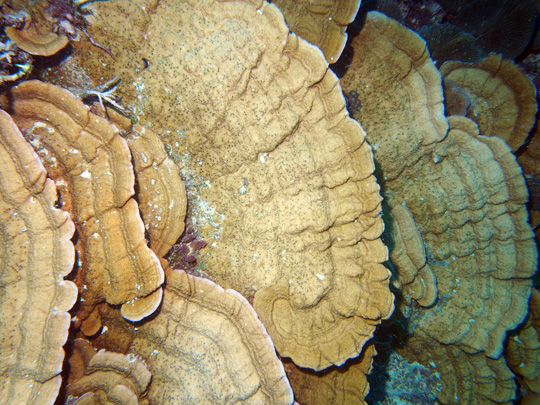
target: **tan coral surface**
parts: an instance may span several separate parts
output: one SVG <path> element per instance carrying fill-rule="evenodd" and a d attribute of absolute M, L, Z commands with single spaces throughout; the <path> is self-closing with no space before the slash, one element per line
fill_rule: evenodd
<path fill-rule="evenodd" d="M 513 374 L 506 364 L 505 359 L 501 357 L 494 359 L 487 357 L 482 353 L 468 353 L 453 345 L 445 345 L 421 333 L 408 339 L 406 348 L 398 351 L 407 358 L 411 358 L 431 368 L 439 374 L 443 385 L 441 392 L 437 396 L 438 403 L 447 404 L 502 404 L 512 404 L 515 397 L 516 386 Z"/>
<path fill-rule="evenodd" d="M 540 177 L 540 131 L 537 125 L 533 131 L 532 138 L 525 151 L 520 155 L 519 154 L 518 160 L 525 173 L 533 175 L 536 177 Z"/>
<path fill-rule="evenodd" d="M 139 189 L 139 205 L 145 225 L 150 237 L 150 248 L 160 257 L 165 256 L 171 247 L 184 232 L 184 220 L 187 208 L 187 200 L 185 186 L 179 174 L 178 168 L 165 152 L 162 142 L 156 134 L 144 127 L 136 126 L 127 140 L 133 159 L 135 172 Z"/>
<path fill-rule="evenodd" d="M 132 198 L 134 191 L 134 177 L 129 150 L 125 141 L 120 137 L 116 128 L 105 120 L 89 112 L 88 108 L 70 93 L 58 87 L 35 81 L 26 81 L 12 90 L 10 106 L 14 112 L 14 118 L 34 147 L 42 155 L 50 175 L 58 182 L 66 182 L 69 192 L 64 198 L 71 200 L 71 212 L 82 243 L 81 263 L 84 270 L 84 290 L 103 298 L 111 304 L 126 304 L 125 316 L 132 320 L 139 320 L 153 312 L 159 304 L 155 293 L 164 281 L 163 271 L 155 254 L 146 246 L 143 224 L 138 213 L 138 203 Z"/>
<path fill-rule="evenodd" d="M 369 387 L 367 376 L 371 371 L 373 358 L 376 354 L 375 345 L 371 342 L 364 347 L 362 352 L 357 358 L 349 360 L 343 365 L 339 367 L 334 367 L 318 372 L 306 369 L 297 368 L 293 363 L 285 363 L 287 374 L 295 395 L 295 399 L 301 404 L 318 405 L 352 405 L 365 404 L 364 398 L 366 397 L 369 391 Z"/>
<path fill-rule="evenodd" d="M 380 210 L 379 188 L 372 174 L 374 169 L 370 148 L 359 125 L 348 117 L 338 81 L 317 49 L 289 32 L 277 7 L 261 1 L 245 2 L 198 2 L 195 6 L 179 1 L 161 1 L 148 14 L 142 3 L 115 2 L 110 4 L 106 25 L 129 16 L 134 21 L 130 32 L 120 31 L 113 36 L 107 31 L 97 29 L 91 34 L 119 57 L 118 72 L 123 79 L 119 89 L 132 103 L 141 123 L 159 133 L 168 146 L 169 153 L 181 168 L 191 194 L 190 215 L 207 244 L 200 256 L 205 271 L 221 286 L 234 289 L 251 300 L 259 290 L 278 288 L 264 293 L 272 300 L 287 308 L 286 312 L 259 312 L 279 351 L 304 366 L 320 369 L 356 356 L 381 319 L 389 316 L 393 307 L 393 298 L 388 289 L 389 272 L 381 265 L 388 253 L 379 238 L 383 228 Z M 112 74 L 101 64 L 95 68 L 108 78 Z"/>
<path fill-rule="evenodd" d="M 281 0 L 275 0 L 272 2 L 276 4 L 284 15 L 286 21 L 292 31 L 304 39 L 320 48 L 324 54 L 329 63 L 334 63 L 339 59 L 347 40 L 346 28 L 355 18 L 361 3 L 361 0 L 319 0 L 315 1 Z"/>
<path fill-rule="evenodd" d="M 525 206 L 528 195 L 523 176 L 514 156 L 500 138 L 480 136 L 476 123 L 465 117 L 450 117 L 450 131 L 430 132 L 446 119 L 442 111 L 442 88 L 439 74 L 429 76 L 432 81 L 415 72 L 416 61 L 423 61 L 421 72 L 436 71 L 421 40 L 415 54 L 407 58 L 404 51 L 416 36 L 392 20 L 379 14 L 369 13 L 361 33 L 353 42 L 355 57 L 344 79 L 345 91 L 357 91 L 362 106 L 358 115 L 369 134 L 368 140 L 374 145 L 376 162 L 380 163 L 387 205 L 392 209 L 401 206 L 390 224 L 391 252 L 405 294 L 415 299 L 420 290 L 407 285 L 414 277 L 419 267 L 427 263 L 432 272 L 418 284 L 424 288 L 436 282 L 437 289 L 427 289 L 437 294 L 426 301 L 427 307 L 403 305 L 412 333 L 408 341 L 421 340 L 417 347 L 435 346 L 435 342 L 447 348 L 430 357 L 423 353 L 421 359 L 424 365 L 445 366 L 444 387 L 438 399 L 462 404 L 461 398 L 477 398 L 480 391 L 487 399 L 509 401 L 513 396 L 512 374 L 502 359 L 503 343 L 508 332 L 518 326 L 525 317 L 532 283 L 530 279 L 536 269 L 537 253 Z M 474 355 L 474 367 L 465 367 L 459 363 L 470 355 Z M 434 133 L 430 142 L 424 143 L 425 135 Z M 463 382 L 458 387 L 448 376 Z"/>
<path fill-rule="evenodd" d="M 413 298 L 422 306 L 430 306 L 436 301 L 438 291 L 436 278 L 428 261 L 425 247 L 425 243 L 413 217 L 411 213 L 405 205 L 398 204 L 391 207 L 389 220 L 390 224 L 390 237 L 393 243 L 390 255 L 390 259 L 393 265 L 398 268 L 398 279 L 400 291 L 404 294 L 405 300 L 409 297 Z"/>
<path fill-rule="evenodd" d="M 52 56 L 67 46 L 69 41 L 66 35 L 57 33 L 54 28 L 52 18 L 45 8 L 50 4 L 47 0 L 27 1 L 14 0 L 9 2 L 12 7 L 17 11 L 23 11 L 29 15 L 29 21 L 23 28 L 19 29 L 14 27 L 5 26 L 5 34 L 23 50 L 33 55 L 46 56 Z"/>
<path fill-rule="evenodd" d="M 12 41 L 16 43 L 18 47 L 33 55 L 46 56 L 50 56 L 55 54 L 68 45 L 68 38 L 64 35 L 59 35 L 47 29 L 43 31 L 33 23 L 27 28 L 23 30 L 19 30 L 12 27 L 6 27 L 6 33 Z"/>
<path fill-rule="evenodd" d="M 508 339 L 508 343 L 506 351 L 506 357 L 509 366 L 515 374 L 522 377 L 518 381 L 522 384 L 526 385 L 529 390 L 540 395 L 540 291 L 534 288 L 530 301 L 530 311 L 526 321 L 513 336 Z"/>
<path fill-rule="evenodd" d="M 53 403 L 60 387 L 62 366 L 64 358 L 63 344 L 67 341 L 70 316 L 68 312 L 75 302 L 77 291 L 74 283 L 62 279 L 71 271 L 75 258 L 73 245 L 70 240 L 74 231 L 74 226 L 68 214 L 57 209 L 54 205 L 57 198 L 56 189 L 53 182 L 46 178 L 46 173 L 37 156 L 8 115 L 0 109 L 0 327 L 0 402 L 14 404 Z"/>
<path fill-rule="evenodd" d="M 147 396 L 151 403 L 208 403 L 216 404 L 235 403 L 258 404 L 292 404 L 293 396 L 282 365 L 276 355 L 270 339 L 250 304 L 234 290 L 225 290 L 208 280 L 190 276 L 182 271 L 169 271 L 162 307 L 158 316 L 141 325 L 136 332 L 130 351 L 145 359 L 153 373 L 153 379 Z"/>
<path fill-rule="evenodd" d="M 467 116 L 477 122 L 483 135 L 503 138 L 515 152 L 523 144 L 533 126 L 537 109 L 536 100 L 536 89 L 533 83 L 527 76 L 523 70 L 511 60 L 502 58 L 500 54 L 491 54 L 486 58 L 477 64 L 464 63 L 457 61 L 450 61 L 443 64 L 441 71 L 444 77 L 451 80 L 466 91 L 470 96 L 471 105 L 468 110 Z"/>
<path fill-rule="evenodd" d="M 70 384 L 66 389 L 70 397 L 67 403 L 75 405 L 104 404 L 102 403 L 133 405 L 140 404 L 139 400 L 144 396 L 153 376 L 143 361 L 134 356 L 100 350 L 91 357 L 86 368 L 84 375 Z"/>
<path fill-rule="evenodd" d="M 433 306 L 422 310 L 407 309 L 414 332 L 404 349 L 413 351 L 424 365 L 434 364 L 442 375 L 443 389 L 438 398 L 444 403 L 466 403 L 480 395 L 494 401 L 508 402 L 513 398 L 515 387 L 511 373 L 501 356 L 507 332 L 518 326 L 523 320 L 527 312 L 532 283 L 530 278 L 536 270 L 537 254 L 532 232 L 527 222 L 527 192 L 523 177 L 513 154 L 501 138 L 479 136 L 477 125 L 466 117 L 449 117 L 450 131 L 447 137 L 431 152 L 386 185 L 390 204 L 405 204 L 413 215 L 424 240 L 428 259 L 438 284 L 438 298 Z M 423 353 L 426 347 L 430 347 L 429 353 Z"/>
<path fill-rule="evenodd" d="M 406 167 L 414 162 L 425 153 L 427 147 L 444 138 L 449 127 L 444 112 L 441 76 L 430 57 L 424 40 L 417 34 L 403 26 L 396 21 L 378 12 L 369 12 L 362 30 L 353 40 L 351 44 L 354 50 L 354 56 L 346 74 L 340 79 L 345 94 L 356 91 L 359 96 L 362 107 L 354 116 L 368 132 L 367 138 L 374 150 L 375 160 L 386 178 L 394 178 Z"/>
<path fill-rule="evenodd" d="M 413 215 L 425 242 L 430 264 L 437 279 L 439 290 L 437 306 L 425 313 L 425 319 L 418 327 L 442 343 L 458 345 L 467 351 L 485 351 L 487 356 L 497 358 L 501 355 L 503 342 L 507 331 L 516 327 L 525 318 L 531 287 L 530 278 L 536 269 L 536 249 L 531 228 L 527 223 L 527 191 L 522 174 L 512 153 L 501 139 L 479 136 L 475 123 L 465 117 L 450 117 L 451 129 L 446 139 L 416 164 L 403 172 L 399 178 L 387 184 L 390 204 L 406 204 Z"/>

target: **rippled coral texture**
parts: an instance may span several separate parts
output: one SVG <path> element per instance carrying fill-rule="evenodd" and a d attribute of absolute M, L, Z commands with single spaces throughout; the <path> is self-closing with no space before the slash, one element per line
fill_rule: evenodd
<path fill-rule="evenodd" d="M 361 1 L 357 0 L 345 0 L 329 1 L 327 0 L 305 1 L 278 0 L 274 2 L 279 8 L 284 15 L 286 21 L 292 31 L 304 39 L 318 47 L 324 54 L 329 63 L 334 63 L 339 59 L 347 40 L 346 28 L 355 18 L 360 6 Z"/>
<path fill-rule="evenodd" d="M 440 69 L 444 77 L 451 80 L 469 95 L 471 102 L 467 112 L 467 116 L 477 122 L 483 135 L 500 137 L 506 141 L 515 152 L 523 144 L 534 124 L 537 110 L 536 95 L 537 91 L 532 81 L 519 66 L 509 59 L 504 59 L 498 54 L 490 54 L 488 57 L 477 63 L 464 63 L 457 61 L 448 61 Z"/>
<path fill-rule="evenodd" d="M 373 175 L 373 161 L 361 127 L 348 117 L 338 81 L 317 49 L 289 32 L 278 8 L 265 2 L 208 2 L 193 5 L 181 2 L 161 2 L 146 15 L 136 4 L 118 2 L 111 20 L 126 15 L 133 16 L 134 25 L 141 24 L 145 32 L 118 32 L 125 41 L 123 50 L 109 32 L 96 30 L 93 35 L 123 59 L 118 71 L 130 85 L 119 89 L 131 101 L 143 124 L 156 127 L 186 178 L 191 195 L 190 214 L 207 245 L 199 257 L 209 275 L 222 287 L 233 288 L 251 300 L 260 291 L 265 298 L 285 306 L 286 311 L 266 312 L 264 303 L 257 308 L 279 351 L 304 366 L 319 369 L 338 364 L 358 354 L 380 320 L 389 316 L 393 307 L 393 298 L 388 289 L 389 272 L 381 265 L 388 253 L 379 238 L 382 231 L 379 188 Z M 126 52 L 132 43 L 137 56 L 148 61 L 148 69 L 141 69 L 139 60 Z M 297 322 L 297 326 L 289 321 L 291 313 Z M 103 66 L 95 68 L 103 74 Z M 325 338 L 325 329 L 332 338 Z"/>
<path fill-rule="evenodd" d="M 407 166 L 413 163 L 424 154 L 427 148 L 444 138 L 449 127 L 444 113 L 443 98 L 440 74 L 430 57 L 425 43 L 420 36 L 395 21 L 378 12 L 368 12 L 362 31 L 351 41 L 355 56 L 341 82 L 345 94 L 355 91 L 362 101 L 362 108 L 353 117 L 362 123 L 368 134 L 368 140 L 373 147 L 375 159 L 386 178 L 394 178 Z"/>
<path fill-rule="evenodd" d="M 74 226 L 68 215 L 54 206 L 57 197 L 55 184 L 46 177 L 46 173 L 37 156 L 7 113 L 0 109 L 0 327 L 0 403 L 9 398 L 10 403 L 24 404 L 53 403 L 60 389 L 62 365 L 64 358 L 63 346 L 66 341 L 70 324 L 69 311 L 75 302 L 77 290 L 74 284 L 63 279 L 72 269 L 75 257 L 73 245 L 70 240 L 74 231 Z"/>
<path fill-rule="evenodd" d="M 344 79 L 345 91 L 358 91 L 362 104 L 360 119 L 369 131 L 371 144 L 385 146 L 375 150 L 375 158 L 383 174 L 386 201 L 393 212 L 389 226 L 397 238 L 392 244 L 391 257 L 405 294 L 426 307 L 404 306 L 412 333 L 402 351 L 410 350 L 425 365 L 442 369 L 443 389 L 438 399 L 444 403 L 461 403 L 473 400 L 511 401 L 515 390 L 512 374 L 501 357 L 506 334 L 522 322 L 527 312 L 532 283 L 531 278 L 536 268 L 537 253 L 525 206 L 528 195 L 523 176 L 515 158 L 501 138 L 481 136 L 475 122 L 463 117 L 449 117 L 450 131 L 438 124 L 446 120 L 442 112 L 442 88 L 440 75 L 435 70 L 426 49 L 419 46 L 417 36 L 388 18 L 376 13 L 370 13 L 357 42 L 353 41 L 355 56 L 351 66 L 360 66 L 361 75 L 354 73 Z M 418 60 L 424 60 L 423 66 L 433 72 L 430 82 L 413 68 Z M 432 269 L 417 287 L 412 283 L 425 265 Z M 421 137 L 435 127 L 443 130 L 427 144 Z M 426 288 L 432 295 L 428 301 L 423 301 Z M 405 75 L 400 76 L 395 66 L 400 66 Z M 415 107 L 418 101 L 420 109 L 415 115 Z M 422 109 L 431 113 L 422 116 Z M 420 115 L 427 119 L 415 121 Z M 392 120 L 387 120 L 391 109 Z M 427 128 L 421 132 L 420 124 Z M 399 91 L 402 97 L 394 98 Z"/>
<path fill-rule="evenodd" d="M 89 358 L 83 376 L 73 382 L 66 388 L 69 395 L 67 403 L 71 405 L 98 404 L 103 403 L 134 404 L 145 403 L 143 398 L 152 378 L 151 372 L 142 360 L 133 355 L 127 355 L 101 350 L 95 354 L 87 350 L 86 354 Z"/>
<path fill-rule="evenodd" d="M 369 391 L 369 387 L 367 376 L 371 372 L 373 357 L 376 355 L 375 346 L 372 342 L 364 346 L 362 353 L 356 358 L 348 361 L 342 367 L 332 367 L 320 372 L 298 368 L 292 363 L 285 363 L 288 378 L 294 391 L 296 401 L 301 404 L 320 405 L 351 405 L 366 404 L 363 400 Z"/>
<path fill-rule="evenodd" d="M 32 144 L 43 156 L 50 175 L 57 181 L 66 183 L 72 204 L 71 214 L 78 229 L 82 247 L 81 259 L 84 270 L 84 283 L 89 286 L 89 291 L 115 305 L 130 305 L 133 300 L 139 300 L 140 306 L 139 310 L 130 306 L 125 316 L 133 320 L 139 320 L 155 311 L 160 301 L 154 292 L 159 289 L 164 280 L 163 271 L 156 256 L 146 245 L 142 220 L 139 216 L 137 202 L 132 198 L 134 193 L 134 175 L 128 146 L 115 127 L 103 119 L 89 112 L 89 108 L 67 91 L 55 86 L 36 81 L 27 81 L 13 89 L 11 106 L 16 121 Z"/>
<path fill-rule="evenodd" d="M 158 135 L 143 127 L 135 126 L 127 140 L 133 159 L 135 172 L 139 189 L 139 207 L 141 211 L 145 227 L 149 234 L 151 248 L 160 258 L 165 256 L 184 231 L 184 219 L 186 215 L 187 203 L 185 186 L 179 174 L 179 169 L 168 156 Z"/>
<path fill-rule="evenodd" d="M 526 386 L 525 392 L 529 391 L 532 397 L 535 393 L 538 397 L 540 393 L 540 328 L 540 291 L 534 288 L 530 301 L 530 311 L 526 321 L 508 340 L 507 352 L 506 355 L 508 364 L 514 373 L 523 378 L 518 380 L 520 384 Z"/>
<path fill-rule="evenodd" d="M 8 12 L 17 13 L 24 13 L 22 15 L 26 15 L 24 27 L 17 27 L 5 26 L 5 33 L 18 47 L 32 55 L 47 56 L 52 56 L 67 46 L 69 41 L 67 36 L 62 33 L 58 33 L 53 23 L 52 17 L 47 9 L 49 2 L 44 0 L 32 1 L 16 1 L 9 2 L 9 6 L 5 1 L 1 6 L 8 7 L 12 7 L 12 9 L 7 8 Z"/>
<path fill-rule="evenodd" d="M 169 271 L 167 275 L 168 282 L 160 315 L 141 326 L 135 335 L 130 351 L 145 358 L 153 372 L 153 380 L 147 398 L 153 403 L 214 403 L 291 404 L 293 396 L 282 365 L 276 355 L 271 341 L 250 304 L 234 290 L 225 290 L 208 280 L 190 276 L 182 271 Z"/>
<path fill-rule="evenodd" d="M 437 304 L 419 327 L 442 343 L 459 345 L 465 351 L 485 351 L 489 357 L 500 358 L 506 332 L 516 327 L 524 318 L 531 289 L 531 277 L 536 268 L 536 252 L 532 232 L 527 223 L 526 199 L 527 193 L 523 177 L 511 152 L 501 139 L 478 136 L 478 131 L 474 123 L 465 117 L 450 117 L 451 129 L 447 137 L 433 152 L 442 158 L 437 164 L 430 153 L 388 186 L 392 191 L 393 204 L 405 203 L 415 217 L 428 252 L 429 261 L 438 281 L 439 297 Z"/>

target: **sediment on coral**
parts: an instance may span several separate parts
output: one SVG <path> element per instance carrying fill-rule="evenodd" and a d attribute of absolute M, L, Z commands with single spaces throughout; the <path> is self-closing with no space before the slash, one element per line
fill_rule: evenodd
<path fill-rule="evenodd" d="M 391 313 L 393 299 L 388 289 L 389 273 L 382 265 L 387 253 L 379 238 L 383 228 L 378 187 L 374 177 L 371 153 L 359 124 L 349 118 L 338 82 L 319 51 L 289 31 L 277 6 L 261 2 L 242 2 L 216 3 L 208 1 L 195 7 L 183 2 L 163 2 L 147 17 L 131 3 L 114 2 L 109 9 L 108 23 L 129 13 L 133 21 L 131 32 L 118 31 L 112 38 L 110 31 L 94 30 L 91 35 L 110 49 L 123 62 L 107 64 L 122 78 L 118 91 L 135 106 L 140 122 L 158 132 L 178 165 L 192 183 L 190 205 L 192 224 L 206 244 L 198 253 L 197 261 L 212 280 L 226 288 L 232 288 L 259 305 L 263 297 L 255 298 L 259 292 L 280 306 L 285 305 L 290 316 L 280 311 L 267 312 L 263 304 L 258 312 L 282 355 L 290 356 L 301 365 L 321 369 L 356 356 L 379 322 Z M 151 69 L 141 69 L 134 54 L 146 60 Z M 324 329 L 330 330 L 335 339 L 325 339 Z M 102 65 L 95 68 L 109 78 Z M 118 37 L 126 40 L 119 46 Z"/>
<path fill-rule="evenodd" d="M 87 103 L 97 102 L 88 108 L 55 88 L 40 93 L 37 110 L 14 90 L 14 115 L 56 181 L 59 192 L 58 205 L 72 213 L 80 230 L 81 271 L 74 276 L 83 298 L 73 312 L 74 341 L 68 348 L 70 364 L 62 394 L 72 394 L 70 401 L 208 402 L 293 403 L 293 388 L 298 403 L 353 404 L 364 403 L 374 354 L 373 333 L 395 308 L 389 288 L 390 272 L 383 264 L 390 257 L 399 308 L 407 331 L 386 370 L 398 372 L 398 384 L 387 384 L 387 394 L 404 401 L 454 403 L 514 401 L 519 368 L 528 389 L 536 385 L 535 351 L 538 344 L 531 319 L 519 329 L 523 340 L 511 332 L 525 317 L 537 256 L 525 207 L 527 192 L 519 166 L 496 130 L 490 139 L 466 116 L 475 98 L 456 86 L 442 90 L 441 77 L 422 38 L 378 13 L 370 13 L 354 45 L 354 57 L 342 83 L 352 112 L 368 130 L 367 134 L 348 114 L 340 85 L 319 50 L 290 32 L 278 8 L 263 1 L 175 1 L 117 0 L 113 2 L 87 2 L 94 12 L 88 38 L 104 44 L 110 53 L 88 41 L 72 43 L 67 60 L 41 76 L 69 86 Z M 148 291 L 112 305 L 103 283 L 86 283 L 82 276 L 91 256 L 82 243 L 100 237 L 90 217 L 77 218 L 80 203 L 74 195 L 89 189 L 111 191 L 104 200 L 132 206 L 120 221 L 107 221 L 113 230 L 105 238 L 121 240 L 125 232 L 138 234 L 124 245 L 140 244 L 155 263 L 159 259 L 166 276 L 132 273 L 130 266 L 115 287 L 151 286 Z M 433 0 L 407 4 L 406 22 L 436 21 L 446 15 Z M 331 13 L 332 7 L 351 8 L 314 2 L 304 5 L 331 25 L 350 19 Z M 323 40 L 336 30 L 335 52 L 342 50 L 344 28 L 320 24 Z M 42 395 L 54 397 L 59 380 L 57 367 Z M 97 140 L 96 126 L 106 138 L 89 152 L 78 144 Z M 381 193 L 373 172 L 377 164 L 388 210 L 383 213 Z M 123 251 L 105 243 L 102 256 L 107 260 Z M 102 153 L 119 145 L 122 153 L 105 158 Z M 66 136 L 65 121 L 77 136 L 65 144 Z M 95 180 L 86 190 L 76 188 L 68 180 L 80 184 Z M 380 237 L 386 225 L 390 253 Z M 290 385 L 275 348 L 285 360 Z M 61 164 L 81 170 L 59 170 Z M 111 107 L 130 116 L 120 118 Z M 61 358 L 56 344 L 52 351 Z"/>
<path fill-rule="evenodd" d="M 363 107 L 353 117 L 362 123 L 368 134 L 367 138 L 374 150 L 374 156 L 385 179 L 392 179 L 399 175 L 404 168 L 412 164 L 425 153 L 426 148 L 432 147 L 446 135 L 448 125 L 444 112 L 443 97 L 440 74 L 431 60 L 425 43 L 422 38 L 397 22 L 377 12 L 369 12 L 362 30 L 354 39 L 351 44 L 355 51 L 355 55 L 347 72 L 341 79 L 341 84 L 345 93 L 358 92 Z"/>

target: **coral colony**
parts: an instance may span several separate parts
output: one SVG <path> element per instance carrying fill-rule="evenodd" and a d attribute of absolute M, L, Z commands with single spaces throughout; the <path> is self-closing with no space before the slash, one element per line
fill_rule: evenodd
<path fill-rule="evenodd" d="M 300 404 L 305 405 L 423 403 L 458 404 L 536 402 L 540 394 L 540 293 L 538 287 L 540 136 L 536 119 L 540 64 L 539 11 L 532 0 L 375 0 L 334 2 L 178 0 L 4 0 L 0 4 L 0 268 L 0 403 L 26 404 L 139 403 L 147 404 L 238 403 Z"/>

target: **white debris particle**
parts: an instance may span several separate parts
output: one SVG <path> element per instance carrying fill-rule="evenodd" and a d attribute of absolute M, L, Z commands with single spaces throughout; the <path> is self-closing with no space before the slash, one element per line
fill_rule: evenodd
<path fill-rule="evenodd" d="M 38 121 L 33 124 L 33 128 L 31 129 L 38 128 L 48 128 L 48 127 L 45 123 Z"/>
<path fill-rule="evenodd" d="M 80 174 L 80 177 L 86 178 L 90 179 L 88 178 L 91 178 L 91 176 L 90 172 L 87 171 L 89 170 L 86 170 Z"/>
<path fill-rule="evenodd" d="M 238 189 L 239 194 L 245 195 L 247 192 L 248 183 L 247 178 L 243 178 L 243 186 Z"/>
<path fill-rule="evenodd" d="M 269 156 L 269 154 L 265 152 L 266 153 L 261 154 L 261 156 L 259 158 L 262 163 L 265 163 Z"/>

